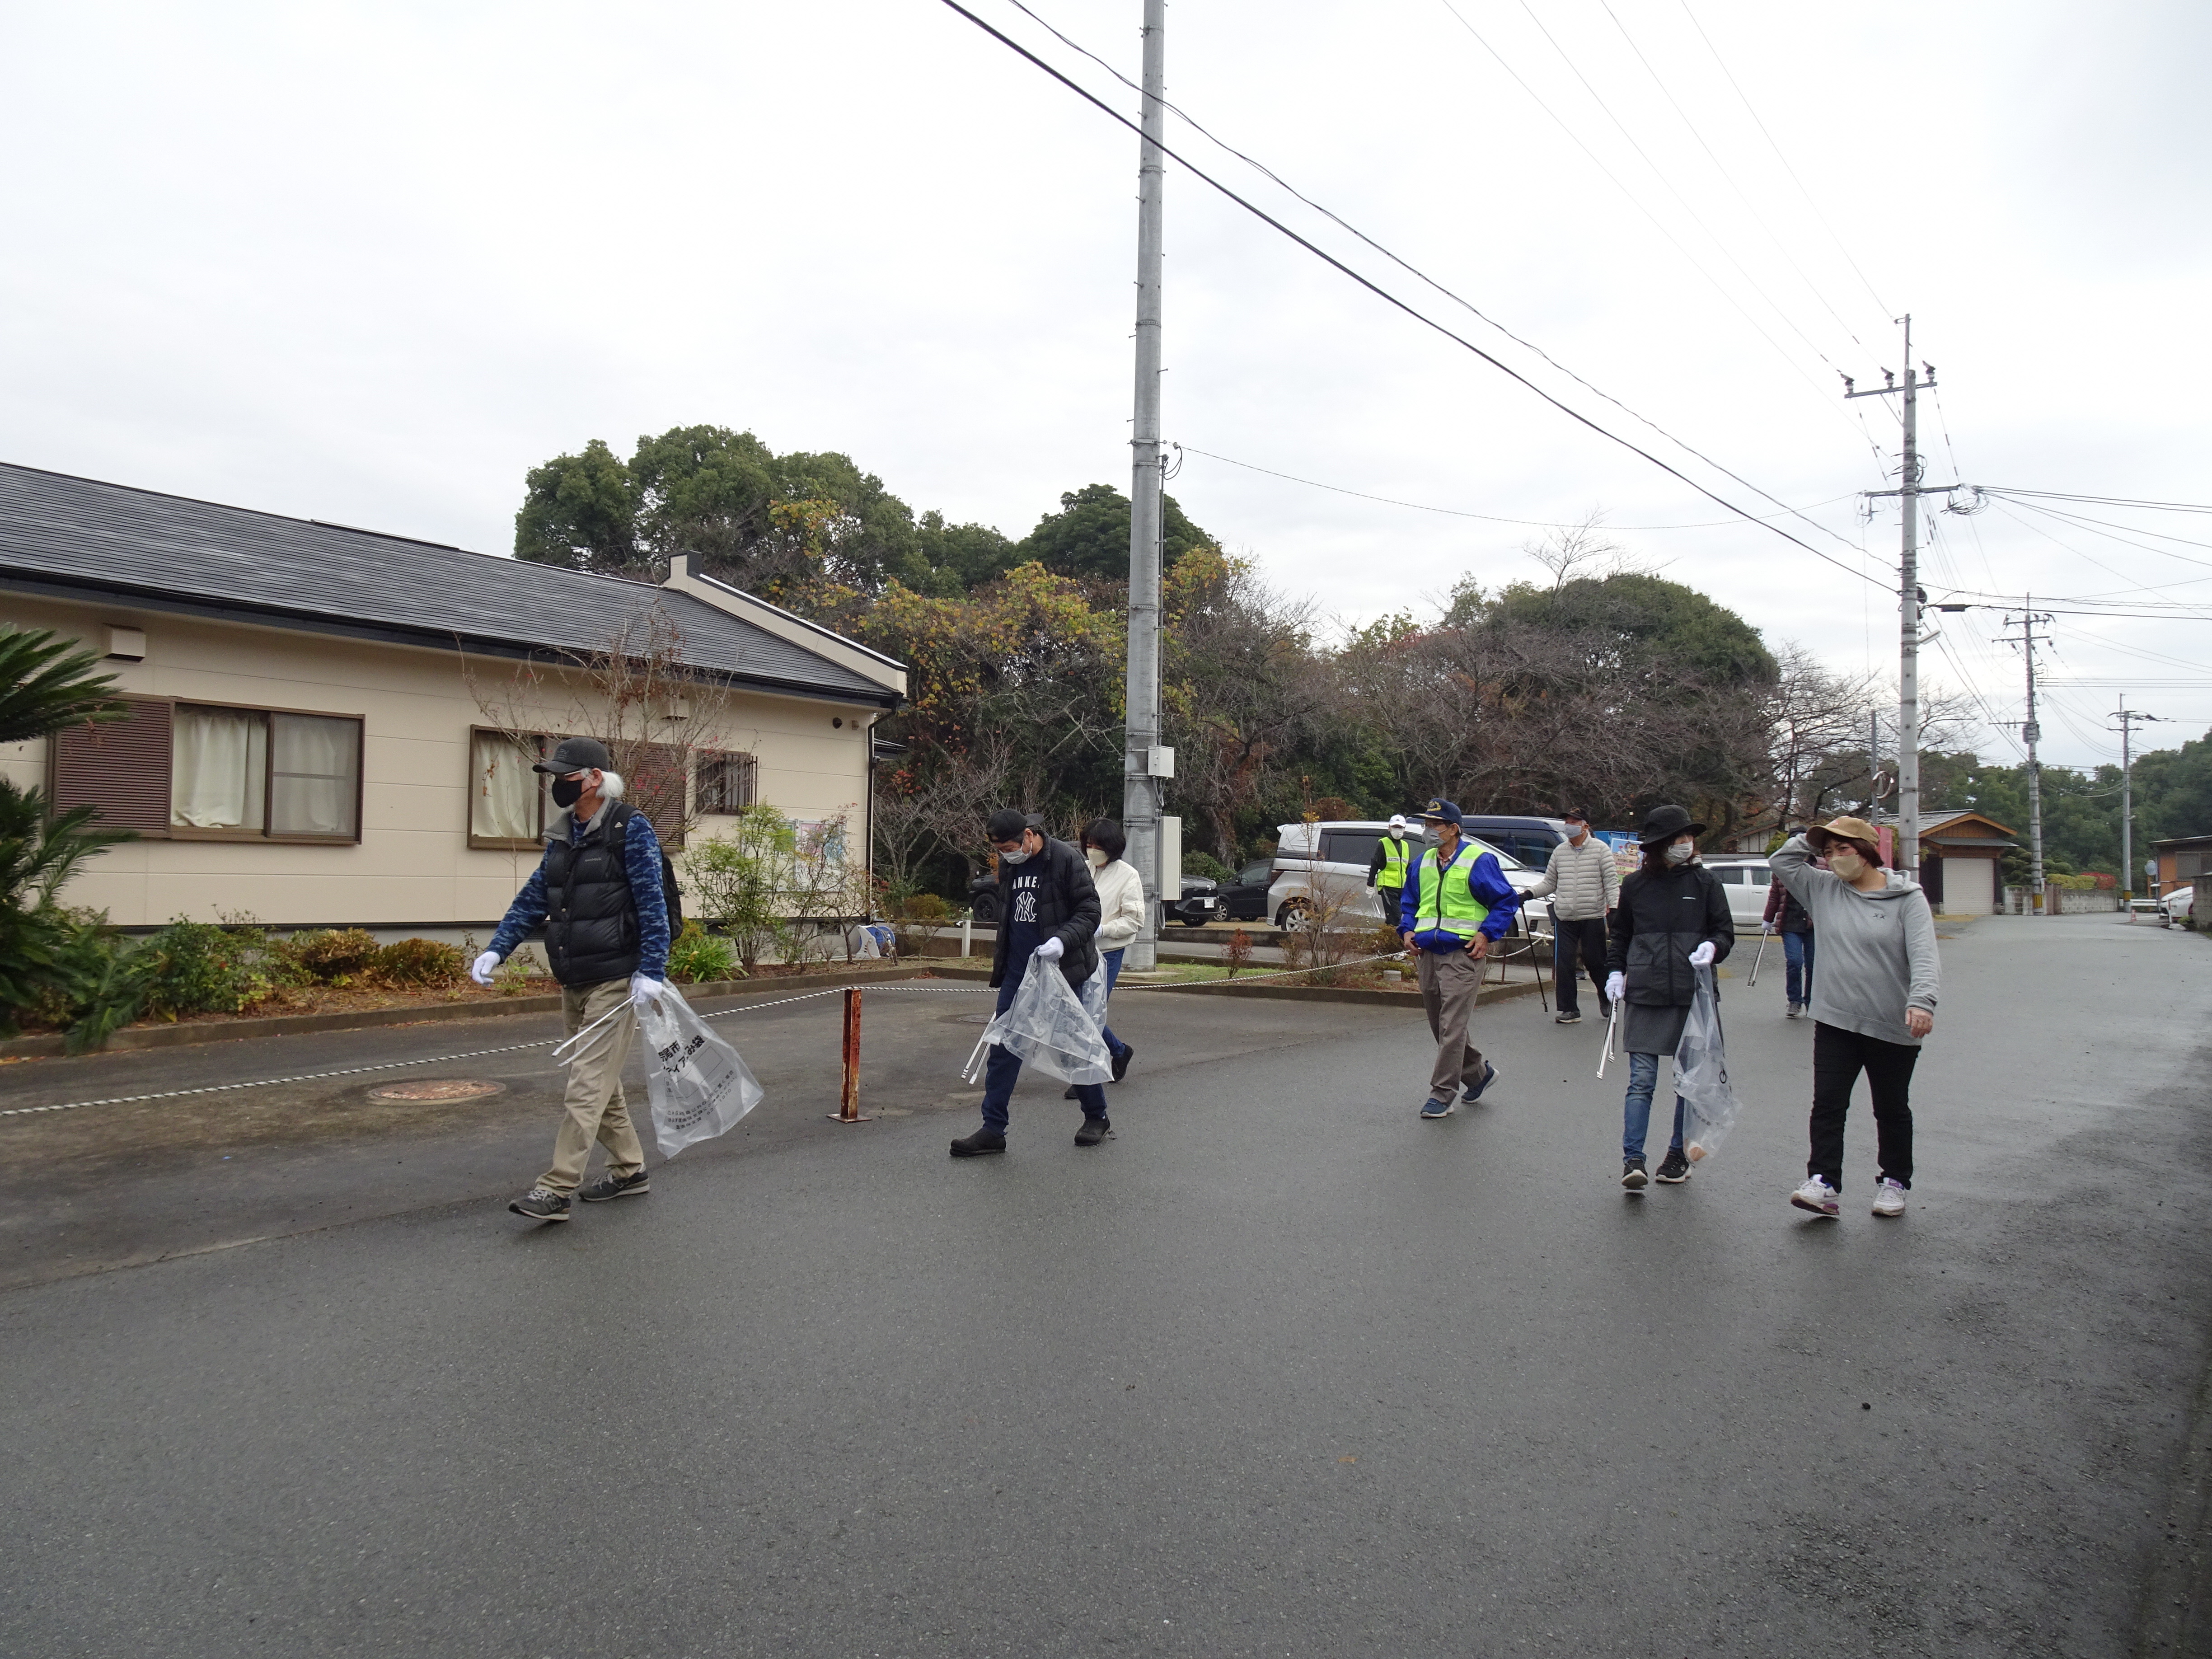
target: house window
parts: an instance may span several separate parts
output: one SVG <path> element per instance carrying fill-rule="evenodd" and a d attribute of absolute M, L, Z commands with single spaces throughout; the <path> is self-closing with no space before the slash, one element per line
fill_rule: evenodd
<path fill-rule="evenodd" d="M 258 838 L 289 841 L 358 842 L 362 775 L 362 721 L 353 718 L 182 703 L 174 704 L 170 720 L 169 832 L 177 838 Z"/>
<path fill-rule="evenodd" d="M 701 756 L 697 769 L 697 812 L 702 816 L 728 816 L 740 813 L 756 802 L 757 758 L 745 753 L 717 753 Z"/>
<path fill-rule="evenodd" d="M 550 750 L 554 740 L 544 734 L 512 735 L 479 728 L 471 733 L 470 846 L 477 848 L 527 850 L 539 845 L 548 812 L 545 776 L 531 769 Z"/>

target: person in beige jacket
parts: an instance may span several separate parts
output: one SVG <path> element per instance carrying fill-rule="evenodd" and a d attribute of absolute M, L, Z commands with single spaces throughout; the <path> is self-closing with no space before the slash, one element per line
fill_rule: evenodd
<path fill-rule="evenodd" d="M 1118 821 L 1103 817 L 1093 821 L 1082 830 L 1081 845 L 1090 866 L 1101 904 L 1101 921 L 1094 938 L 1104 964 L 1109 996 L 1122 965 L 1125 949 L 1142 931 L 1146 919 L 1146 900 L 1139 872 L 1125 860 L 1126 835 Z M 1108 1025 L 1101 1030 L 1112 1056 L 1113 1080 L 1122 1080 L 1133 1054 L 1133 1047 L 1120 1040 Z"/>
<path fill-rule="evenodd" d="M 1600 988 L 1598 1012 L 1601 1018 L 1610 1017 L 1610 1005 L 1602 992 L 1607 946 L 1607 918 L 1619 902 L 1620 880 L 1613 848 L 1591 834 L 1588 813 L 1571 808 L 1561 814 L 1568 838 L 1553 847 L 1542 880 L 1528 892 L 1530 898 L 1553 896 L 1554 969 L 1558 1024 L 1578 1024 L 1578 969 L 1585 962 L 1593 984 Z"/>

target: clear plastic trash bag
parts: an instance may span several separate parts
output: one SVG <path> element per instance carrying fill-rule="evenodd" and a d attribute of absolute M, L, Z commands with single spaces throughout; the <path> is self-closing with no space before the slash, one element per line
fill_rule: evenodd
<path fill-rule="evenodd" d="M 762 1087 L 736 1050 L 702 1021 L 673 988 L 665 986 L 658 1000 L 640 1007 L 639 1017 L 650 1051 L 646 1058 L 648 1091 L 656 1139 L 663 1158 L 672 1158 L 690 1144 L 723 1134 L 755 1107 L 763 1097 Z"/>
<path fill-rule="evenodd" d="M 1032 962 L 1008 1007 L 991 1020 L 963 1074 L 972 1085 L 981 1074 L 986 1049 L 994 1043 L 1006 1048 L 1024 1063 L 1072 1084 L 1101 1084 L 1111 1079 L 1113 1061 L 1101 1030 L 1106 1005 L 1106 981 L 1103 961 L 1078 996 L 1055 963 Z"/>
<path fill-rule="evenodd" d="M 1697 992 L 1673 1061 L 1676 1091 L 1685 1103 L 1685 1140 L 1687 1157 L 1694 1164 L 1713 1154 L 1737 1119 L 1741 1108 L 1729 1083 L 1717 1002 L 1717 981 L 1711 965 L 1697 969 Z"/>

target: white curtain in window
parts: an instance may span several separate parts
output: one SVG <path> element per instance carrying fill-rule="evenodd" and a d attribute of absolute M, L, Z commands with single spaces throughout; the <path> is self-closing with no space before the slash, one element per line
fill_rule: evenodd
<path fill-rule="evenodd" d="M 479 732 L 474 735 L 471 757 L 473 788 L 470 832 L 479 837 L 532 841 L 539 835 L 538 813 L 539 780 L 531 769 L 535 758 L 498 733 Z"/>
<path fill-rule="evenodd" d="M 268 733 L 264 717 L 254 713 L 179 706 L 175 709 L 173 727 L 173 782 L 172 824 L 178 828 L 263 830 Z"/>
<path fill-rule="evenodd" d="M 359 725 L 355 720 L 277 714 L 273 716 L 272 788 L 269 828 L 271 834 L 349 836 L 355 834 L 359 772 Z"/>

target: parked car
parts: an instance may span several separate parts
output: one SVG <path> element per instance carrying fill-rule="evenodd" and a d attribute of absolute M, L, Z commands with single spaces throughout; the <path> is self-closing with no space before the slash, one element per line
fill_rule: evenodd
<path fill-rule="evenodd" d="M 1547 866 L 1552 848 L 1566 839 L 1565 823 L 1562 819 L 1530 816 L 1468 815 L 1462 818 L 1462 832 L 1501 852 L 1510 854 L 1521 863 L 1540 874 Z"/>
<path fill-rule="evenodd" d="M 2160 899 L 2159 903 L 2166 925 L 2192 925 L 2192 908 L 2196 890 L 2192 883 L 2179 885 Z"/>
<path fill-rule="evenodd" d="M 1309 908 L 1317 890 L 1326 891 L 1341 907 L 1339 913 L 1360 922 L 1379 924 L 1386 919 L 1366 878 L 1376 847 L 1388 829 L 1387 821 L 1326 821 L 1315 824 L 1297 823 L 1281 826 L 1267 903 L 1276 927 L 1289 926 Z M 1540 882 L 1543 874 L 1485 838 L 1469 834 L 1468 838 L 1480 851 L 1495 854 L 1509 884 L 1523 894 Z M 1539 932 L 1550 932 L 1549 899 L 1528 900 L 1510 931 L 1516 933 L 1532 925 Z"/>
<path fill-rule="evenodd" d="M 1233 921 L 1267 921 L 1272 913 L 1269 897 L 1276 868 L 1273 857 L 1252 860 L 1217 890 L 1222 902 L 1222 919 Z"/>
<path fill-rule="evenodd" d="M 1738 929 L 1756 929 L 1761 925 L 1772 878 L 1771 869 L 1765 857 L 1722 854 L 1706 856 L 1702 861 L 1722 882 L 1728 896 L 1732 917 Z"/>

